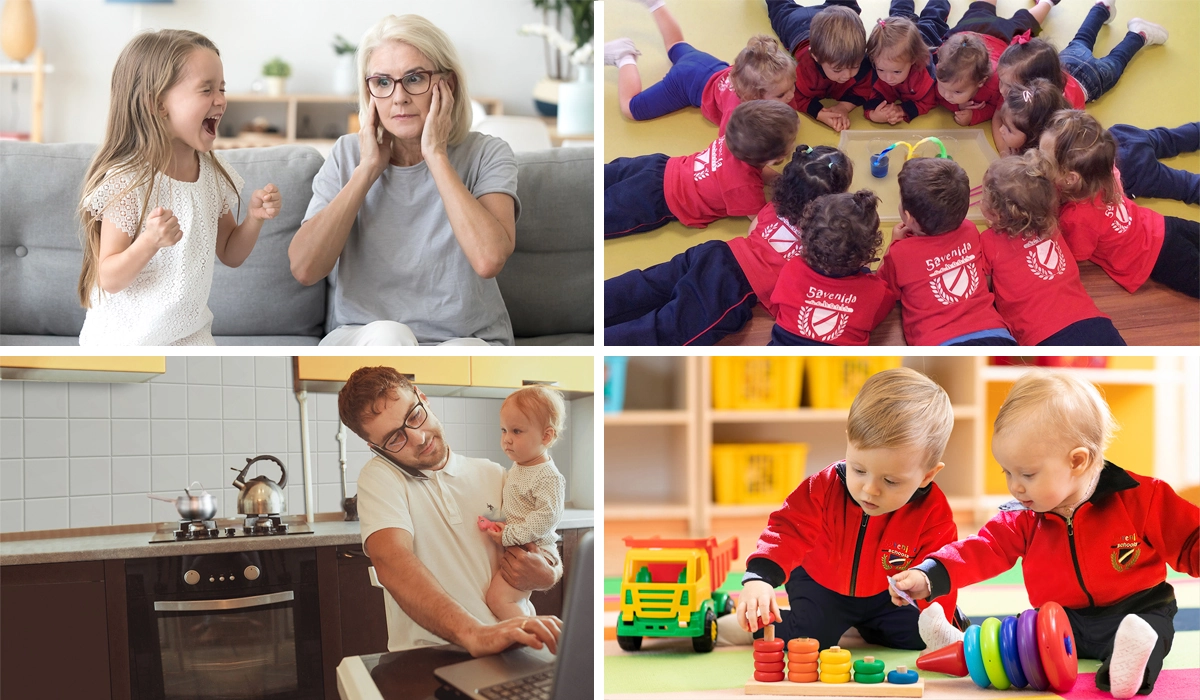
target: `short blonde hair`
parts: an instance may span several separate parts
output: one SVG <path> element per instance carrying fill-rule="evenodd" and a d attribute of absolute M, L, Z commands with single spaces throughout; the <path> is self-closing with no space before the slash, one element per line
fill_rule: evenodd
<path fill-rule="evenodd" d="M 953 409 L 949 398 L 943 388 L 923 374 L 911 369 L 901 367 L 880 372 L 868 378 L 852 403 L 847 422 L 847 435 L 851 444 L 860 449 L 891 448 L 918 446 L 925 448 L 928 468 L 940 461 L 954 425 Z"/>
<path fill-rule="evenodd" d="M 553 436 L 547 446 L 553 446 L 565 430 L 565 403 L 561 392 L 546 386 L 535 385 L 525 387 L 514 392 L 505 399 L 502 406 L 512 403 L 517 410 L 544 429 L 549 426 L 553 431 Z"/>
<path fill-rule="evenodd" d="M 1041 431 L 1055 430 L 1073 447 L 1085 447 L 1089 452 L 1089 467 L 1102 466 L 1105 451 L 1118 427 L 1110 408 L 1095 385 L 1067 372 L 1047 370 L 1037 370 L 1026 373 L 1015 382 L 999 410 L 994 425 L 994 437 L 1015 426 L 1036 424 Z"/>
<path fill-rule="evenodd" d="M 360 123 L 366 123 L 372 100 L 366 82 L 368 65 L 374 51 L 387 42 L 398 42 L 407 44 L 419 51 L 433 63 L 436 71 L 453 73 L 455 78 L 453 95 L 454 103 L 451 115 L 451 132 L 448 139 L 449 145 L 457 145 L 466 139 L 472 123 L 472 111 L 464 73 L 456 48 L 445 33 L 424 17 L 413 14 L 401 16 L 389 15 L 376 22 L 363 36 L 357 51 L 359 110 Z"/>

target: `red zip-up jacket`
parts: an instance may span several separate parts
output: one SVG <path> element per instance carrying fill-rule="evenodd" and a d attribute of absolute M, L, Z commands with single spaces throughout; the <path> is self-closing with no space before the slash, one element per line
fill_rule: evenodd
<path fill-rule="evenodd" d="M 1128 472 L 1106 461 L 1093 495 L 1077 509 L 1070 520 L 1052 512 L 1038 513 L 1011 502 L 986 524 L 979 534 L 943 547 L 914 568 L 925 571 L 931 581 L 931 599 L 951 588 L 958 589 L 1008 571 L 1021 556 L 1024 580 L 1031 604 L 1038 608 L 1051 600 L 1071 609 L 1108 606 L 1165 582 L 1166 566 L 1194 577 L 1200 576 L 1200 508 L 1180 498 L 1166 482 Z"/>
<path fill-rule="evenodd" d="M 806 38 L 797 47 L 793 53 L 797 63 L 796 74 L 796 89 L 791 105 L 796 110 L 807 114 L 815 119 L 823 107 L 821 100 L 827 98 L 848 102 L 856 106 L 861 106 L 871 94 L 871 85 L 873 78 L 873 67 L 865 55 L 854 78 L 843 83 L 836 83 L 828 78 L 821 67 L 811 55 L 809 43 Z"/>
<path fill-rule="evenodd" d="M 863 597 L 875 596 L 888 590 L 887 576 L 899 573 L 957 538 L 957 531 L 948 502 L 936 484 L 918 489 L 907 503 L 895 511 L 877 516 L 868 516 L 848 492 L 845 483 L 845 462 L 838 462 L 805 479 L 777 511 L 771 514 L 767 527 L 759 538 L 756 551 L 747 559 L 747 573 L 743 580 L 762 580 L 775 587 L 783 584 L 797 566 L 801 566 L 812 579 L 825 588 L 841 595 Z M 957 593 L 951 593 L 943 605 L 948 620 L 953 622 Z M 916 601 L 922 610 L 929 604 L 925 601 Z"/>

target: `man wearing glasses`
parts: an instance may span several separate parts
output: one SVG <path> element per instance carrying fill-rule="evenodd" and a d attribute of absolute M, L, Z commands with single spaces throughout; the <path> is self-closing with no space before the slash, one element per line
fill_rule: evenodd
<path fill-rule="evenodd" d="M 504 475 L 503 467 L 489 460 L 468 458 L 452 452 L 445 442 L 441 422 L 429 411 L 425 397 L 407 378 L 387 366 L 356 369 L 338 395 L 339 414 L 343 423 L 366 441 L 377 456 L 363 467 L 358 482 L 357 499 L 364 547 L 389 595 L 385 597 L 390 651 L 452 641 L 476 656 L 499 653 L 515 643 L 556 651 L 562 622 L 555 616 L 536 616 L 526 598 L 527 616 L 497 622 L 483 598 L 497 569 L 515 589 L 542 590 L 552 587 L 561 576 L 561 563 L 548 561 L 531 546 L 532 552 L 515 546 L 501 553 L 476 525 L 478 515 L 499 515 Z"/>
<path fill-rule="evenodd" d="M 444 32 L 417 15 L 384 17 L 366 33 L 359 48 L 359 133 L 340 137 L 312 184 L 313 194 L 303 222 L 288 247 L 292 276 L 307 286 L 329 277 L 333 293 L 326 323 L 331 330 L 320 345 L 514 344 L 511 321 L 495 279 L 515 248 L 515 228 L 520 206 L 517 196 L 517 167 L 511 148 L 501 139 L 470 131 L 472 110 L 457 52 Z"/>

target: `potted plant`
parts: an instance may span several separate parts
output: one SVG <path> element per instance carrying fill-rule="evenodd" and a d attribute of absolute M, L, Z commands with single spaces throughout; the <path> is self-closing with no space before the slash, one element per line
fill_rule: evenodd
<path fill-rule="evenodd" d="M 338 33 L 332 46 L 338 60 L 333 79 L 333 93 L 344 95 L 357 93 L 357 73 L 355 58 L 357 47 Z"/>
<path fill-rule="evenodd" d="M 573 78 L 581 82 L 591 83 L 591 51 L 593 35 L 593 0 L 532 0 L 534 7 L 543 11 L 543 25 L 526 25 L 521 28 L 520 33 L 542 36 L 544 40 L 547 76 L 538 82 L 534 90 L 534 103 L 539 113 L 545 116 L 556 116 L 558 112 L 560 86 Z M 569 16 L 573 41 L 566 40 L 562 31 L 562 21 L 565 14 Z"/>
<path fill-rule="evenodd" d="M 290 65 L 277 56 L 263 66 L 263 75 L 266 79 L 267 93 L 272 96 L 280 96 L 285 94 L 286 80 L 291 75 L 291 69 Z"/>

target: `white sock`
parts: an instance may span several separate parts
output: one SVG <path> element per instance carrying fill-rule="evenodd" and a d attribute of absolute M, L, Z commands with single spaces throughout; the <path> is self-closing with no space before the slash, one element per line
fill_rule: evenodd
<path fill-rule="evenodd" d="M 665 6 L 665 0 L 641 0 L 646 6 L 651 13 Z"/>
<path fill-rule="evenodd" d="M 946 618 L 944 610 L 940 603 L 935 602 L 920 613 L 918 623 L 919 633 L 926 646 L 926 652 L 940 649 L 963 639 L 963 632 L 954 627 Z"/>
<path fill-rule="evenodd" d="M 627 54 L 618 59 L 617 64 L 618 69 L 626 65 L 636 65 L 637 62 L 635 57 L 631 54 Z"/>
<path fill-rule="evenodd" d="M 1134 614 L 1125 616 L 1118 628 L 1114 642 L 1114 647 L 1109 667 L 1110 692 L 1114 698 L 1131 698 L 1137 693 L 1143 682 L 1146 665 L 1158 640 L 1158 634 L 1144 619 Z"/>

